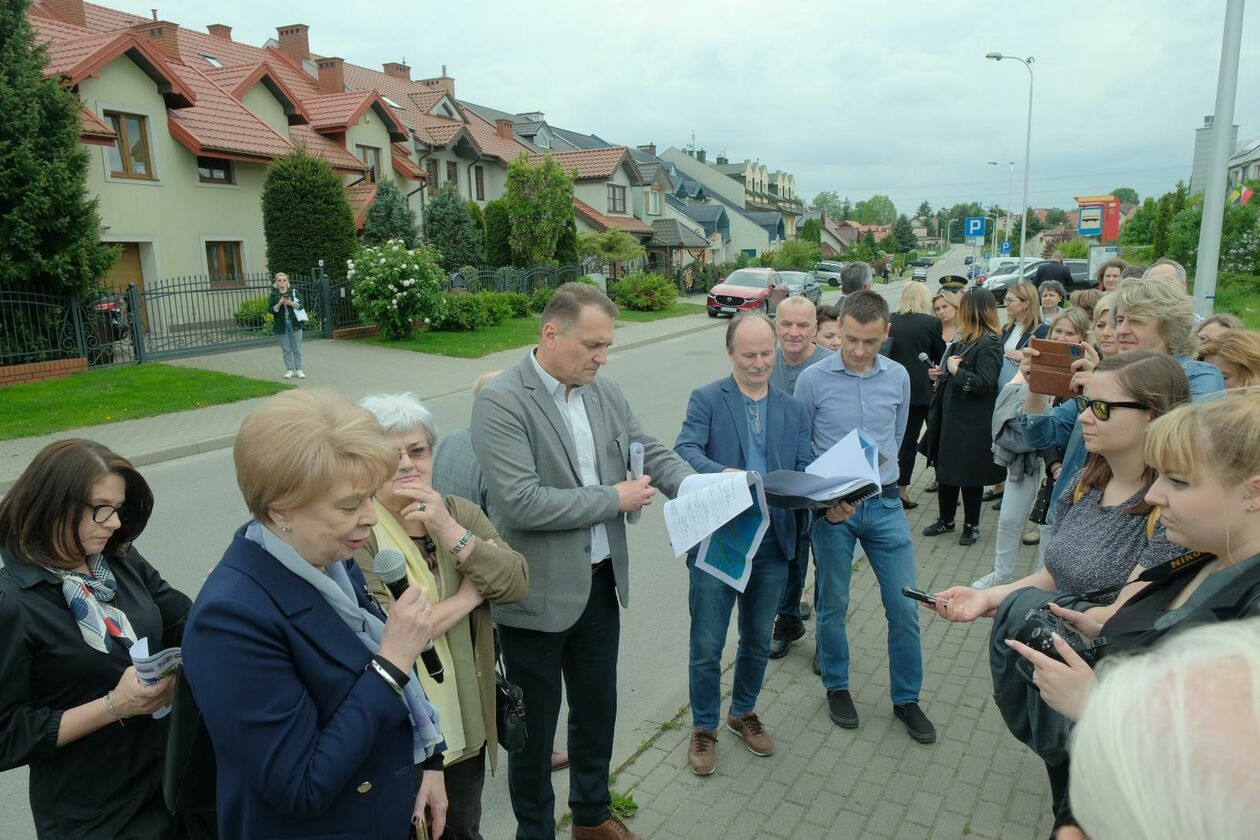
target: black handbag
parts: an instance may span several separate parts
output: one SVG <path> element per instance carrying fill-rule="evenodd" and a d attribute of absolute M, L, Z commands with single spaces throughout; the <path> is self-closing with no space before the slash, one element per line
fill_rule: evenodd
<path fill-rule="evenodd" d="M 1047 475 L 1042 481 L 1030 512 L 1029 521 L 1039 525 L 1046 525 L 1050 502 L 1055 481 Z"/>
<path fill-rule="evenodd" d="M 497 737 L 499 745 L 509 753 L 517 752 L 525 746 L 526 732 L 523 689 L 507 680 L 501 658 L 496 661 L 495 680 Z"/>
<path fill-rule="evenodd" d="M 174 815 L 213 815 L 216 809 L 216 762 L 213 746 L 202 716 L 185 675 L 181 672 L 177 678 L 169 724 L 162 782 L 164 798 L 168 810 Z"/>

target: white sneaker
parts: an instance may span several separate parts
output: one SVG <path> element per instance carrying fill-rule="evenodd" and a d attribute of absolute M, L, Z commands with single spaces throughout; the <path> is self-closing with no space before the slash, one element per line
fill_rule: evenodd
<path fill-rule="evenodd" d="M 1012 581 L 1012 577 L 999 575 L 995 570 L 972 583 L 970 588 L 981 590 L 995 587 L 1000 585 L 1004 585 Z"/>
<path fill-rule="evenodd" d="M 287 370 L 283 378 L 286 379 L 292 379 L 295 375 L 295 371 L 291 370 Z"/>
<path fill-rule="evenodd" d="M 305 379 L 306 377 L 305 373 L 301 369 L 297 369 L 296 374 L 297 378 L 301 379 Z"/>

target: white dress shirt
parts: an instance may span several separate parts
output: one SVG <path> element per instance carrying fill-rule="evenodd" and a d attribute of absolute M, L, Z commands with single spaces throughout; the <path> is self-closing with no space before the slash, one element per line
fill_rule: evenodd
<path fill-rule="evenodd" d="M 580 386 L 569 389 L 566 396 L 566 385 L 549 374 L 538 362 L 535 353 L 531 350 L 530 358 L 538 375 L 544 386 L 551 395 L 570 433 L 576 449 L 580 480 L 584 486 L 599 486 L 601 482 L 598 475 L 595 444 L 583 397 L 587 386 Z M 593 565 L 611 556 L 606 527 L 602 521 L 591 526 L 591 551 L 590 558 Z"/>

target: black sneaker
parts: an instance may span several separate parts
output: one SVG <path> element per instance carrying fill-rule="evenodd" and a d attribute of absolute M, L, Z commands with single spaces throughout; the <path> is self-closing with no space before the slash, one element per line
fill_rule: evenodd
<path fill-rule="evenodd" d="M 910 736 L 916 741 L 923 744 L 935 743 L 937 736 L 935 728 L 923 712 L 917 702 L 893 706 L 895 716 L 904 723 Z"/>
<path fill-rule="evenodd" d="M 844 689 L 827 692 L 830 719 L 841 728 L 854 729 L 858 727 L 859 721 L 858 715 L 850 694 L 849 690 Z"/>
<path fill-rule="evenodd" d="M 924 528 L 921 532 L 923 536 L 932 537 L 940 535 L 947 532 L 952 532 L 956 529 L 953 521 L 947 523 L 940 519 L 938 519 L 930 525 Z"/>
<path fill-rule="evenodd" d="M 981 535 L 978 527 L 969 525 L 964 525 L 962 533 L 959 538 L 958 543 L 963 546 L 969 546 L 975 544 L 979 539 Z"/>
<path fill-rule="evenodd" d="M 777 617 L 772 632 L 772 640 L 770 646 L 769 658 L 774 659 L 781 658 L 786 655 L 791 643 L 804 637 L 806 631 L 803 622 L 792 618 Z"/>

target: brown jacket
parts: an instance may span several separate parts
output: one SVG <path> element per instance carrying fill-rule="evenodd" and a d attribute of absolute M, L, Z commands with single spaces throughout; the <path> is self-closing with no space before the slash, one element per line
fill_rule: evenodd
<path fill-rule="evenodd" d="M 481 702 L 480 712 L 485 725 L 488 757 L 492 774 L 497 768 L 497 750 L 495 682 L 495 656 L 490 605 L 519 602 L 528 591 L 528 569 L 525 557 L 507 545 L 481 509 L 474 502 L 455 496 L 447 496 L 445 502 L 455 521 L 471 531 L 477 539 L 471 553 L 458 563 L 445 546 L 438 545 L 436 561 L 441 598 L 445 599 L 456 592 L 463 578 L 471 578 L 486 601 L 447 630 L 447 638 L 457 634 L 471 634 L 474 662 L 455 661 L 459 680 L 476 678 Z M 354 557 L 367 582 L 369 592 L 387 616 L 394 599 L 372 569 L 372 561 L 379 549 L 374 533 Z"/>

